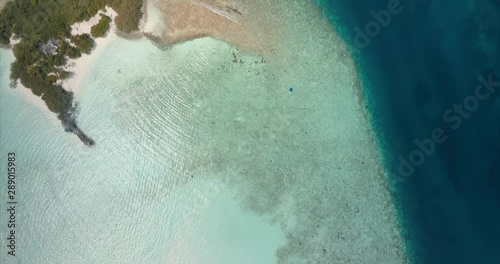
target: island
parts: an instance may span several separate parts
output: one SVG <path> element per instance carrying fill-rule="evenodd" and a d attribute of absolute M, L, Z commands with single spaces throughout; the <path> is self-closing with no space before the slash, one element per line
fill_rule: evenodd
<path fill-rule="evenodd" d="M 63 126 L 65 131 L 76 134 L 84 144 L 91 146 L 96 143 L 78 127 L 76 120 L 74 93 L 62 86 L 62 80 L 68 78 L 72 73 L 65 70 L 68 60 L 78 58 L 85 54 L 90 54 L 95 44 L 94 38 L 104 36 L 109 29 L 110 17 L 102 15 L 100 20 L 91 30 L 91 34 L 71 35 L 71 25 L 88 20 L 107 6 L 116 11 L 117 15 L 114 21 L 118 30 L 126 35 L 138 30 L 140 20 L 142 16 L 143 0 L 89 0 L 85 1 L 29 0 L 14 0 L 6 3 L 0 13 L 0 45 L 13 48 L 15 59 L 11 66 L 10 79 L 12 88 L 16 87 L 19 82 L 44 101 L 49 110 L 57 115 Z"/>

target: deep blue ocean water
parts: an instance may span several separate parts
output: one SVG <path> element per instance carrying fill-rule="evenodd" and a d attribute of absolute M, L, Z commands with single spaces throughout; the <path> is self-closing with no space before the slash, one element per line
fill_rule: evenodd
<path fill-rule="evenodd" d="M 500 37 L 500 1 L 485 0 L 347 0 L 318 0 L 326 14 L 348 44 L 355 58 L 358 70 L 363 82 L 363 92 L 388 170 L 389 181 L 398 207 L 409 253 L 416 263 L 500 263 L 500 69 L 499 65 Z"/>

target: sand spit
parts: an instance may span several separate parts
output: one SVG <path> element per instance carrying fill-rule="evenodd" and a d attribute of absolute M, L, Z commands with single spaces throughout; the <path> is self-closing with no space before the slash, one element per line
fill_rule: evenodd
<path fill-rule="evenodd" d="M 248 49 L 260 52 L 269 52 L 270 48 L 268 40 L 269 35 L 272 35 L 272 28 L 265 24 L 266 20 L 262 18 L 270 14 L 261 10 L 256 12 L 260 3 L 249 3 L 254 1 L 214 0 L 205 1 L 203 0 L 157 0 L 156 5 L 163 14 L 165 21 L 165 28 L 162 33 L 162 38 L 165 43 L 170 44 L 201 37 L 210 36 L 223 40 Z M 264 30 L 266 34 L 262 34 Z"/>

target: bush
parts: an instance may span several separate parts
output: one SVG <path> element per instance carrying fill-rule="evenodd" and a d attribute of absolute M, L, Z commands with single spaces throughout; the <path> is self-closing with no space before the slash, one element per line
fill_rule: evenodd
<path fill-rule="evenodd" d="M 10 14 L 5 12 L 0 12 L 0 44 L 8 45 L 10 42 L 10 38 L 12 34 L 12 26 L 13 20 L 10 16 Z"/>
<path fill-rule="evenodd" d="M 53 84 L 57 82 L 57 78 L 56 76 L 51 74 L 52 75 L 48 75 L 47 77 L 47 81 L 48 80 L 50 84 Z"/>
<path fill-rule="evenodd" d="M 74 59 L 81 57 L 81 52 L 76 48 L 71 46 L 67 49 L 66 54 L 69 58 Z"/>
<path fill-rule="evenodd" d="M 71 72 L 66 71 L 61 69 L 58 69 L 57 72 L 58 78 L 61 79 L 65 79 L 71 76 Z"/>
<path fill-rule="evenodd" d="M 68 92 L 58 85 L 50 85 L 52 86 L 48 87 L 41 97 L 49 108 L 49 110 L 55 113 L 59 113 L 63 112 L 66 104 L 66 100 L 69 95 Z"/>
<path fill-rule="evenodd" d="M 83 34 L 79 35 L 71 36 L 70 40 L 76 45 L 78 49 L 81 53 L 90 54 L 91 51 L 94 46 L 95 42 L 94 41 L 89 34 Z"/>
<path fill-rule="evenodd" d="M 139 22 L 142 16 L 142 12 L 141 9 L 143 4 L 143 0 L 130 0 L 126 1 L 118 0 L 113 0 L 111 6 L 117 11 L 118 15 L 115 20 L 116 25 L 118 30 L 126 33 L 130 33 L 134 31 L 138 30 Z"/>
<path fill-rule="evenodd" d="M 91 27 L 91 33 L 94 38 L 100 37 L 104 37 L 108 31 L 110 27 L 111 18 L 109 16 L 103 15 L 101 13 L 101 17 L 98 23 L 95 25 Z"/>
<path fill-rule="evenodd" d="M 56 66 L 61 66 L 65 64 L 66 64 L 66 59 L 64 55 L 65 53 L 59 53 L 51 55 L 50 54 L 47 58 L 47 62 L 51 65 Z"/>

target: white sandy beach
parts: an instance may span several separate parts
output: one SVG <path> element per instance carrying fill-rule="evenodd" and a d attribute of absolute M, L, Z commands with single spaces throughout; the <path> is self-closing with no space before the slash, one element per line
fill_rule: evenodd
<path fill-rule="evenodd" d="M 69 59 L 65 68 L 66 71 L 69 71 L 74 73 L 71 77 L 66 79 L 61 82 L 62 86 L 67 90 L 73 92 L 77 99 L 82 88 L 82 82 L 85 78 L 87 72 L 92 63 L 105 48 L 112 39 L 117 37 L 116 32 L 116 26 L 113 20 L 118 15 L 113 9 L 107 6 L 105 11 L 100 11 L 93 17 L 87 21 L 75 24 L 71 26 L 72 30 L 71 34 L 73 35 L 86 34 L 84 33 L 90 34 L 91 28 L 94 25 L 98 23 L 101 14 L 106 15 L 113 19 L 110 26 L 110 30 L 106 36 L 102 38 L 94 38 L 95 46 L 91 53 L 92 54 L 83 54 L 79 59 Z"/>

